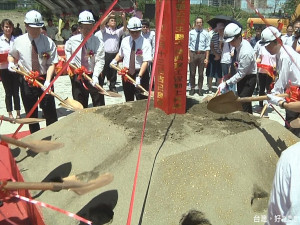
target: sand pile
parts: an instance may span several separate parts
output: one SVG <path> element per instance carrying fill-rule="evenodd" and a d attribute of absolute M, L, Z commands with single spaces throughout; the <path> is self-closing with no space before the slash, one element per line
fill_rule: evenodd
<path fill-rule="evenodd" d="M 167 115 L 159 109 L 151 108 L 148 115 L 132 220 L 132 224 L 157 225 L 178 225 L 182 215 L 192 209 L 199 211 L 202 219 L 198 224 L 211 224 L 215 225 L 230 224 L 252 224 L 255 215 L 262 216 L 266 214 L 267 203 L 277 161 L 281 151 L 298 141 L 297 137 L 288 131 L 278 123 L 267 119 L 261 119 L 241 112 L 224 115 L 217 115 L 207 110 L 205 102 L 200 104 L 192 99 L 187 99 L 187 113 L 183 115 Z M 26 181 L 47 181 L 80 173 L 82 179 L 88 180 L 106 172 L 114 173 L 114 181 L 108 185 L 85 195 L 79 196 L 70 191 L 50 192 L 31 191 L 32 195 L 37 199 L 83 216 L 93 221 L 95 225 L 108 224 L 126 224 L 145 111 L 146 101 L 135 102 L 88 109 L 73 113 L 47 128 L 25 138 L 28 139 L 49 139 L 65 143 L 65 147 L 55 151 L 36 155 L 29 152 L 13 149 L 16 159 Z M 80 224 L 68 217 L 48 209 L 42 209 L 47 225 Z"/>

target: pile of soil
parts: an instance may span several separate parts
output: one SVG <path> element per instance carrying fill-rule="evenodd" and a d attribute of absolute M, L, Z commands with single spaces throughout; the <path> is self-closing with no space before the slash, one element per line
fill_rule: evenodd
<path fill-rule="evenodd" d="M 132 224 L 155 224 L 159 225 L 178 224 L 183 214 L 188 215 L 189 210 L 199 212 L 200 218 L 197 224 L 241 224 L 251 224 L 255 215 L 266 215 L 268 198 L 278 157 L 283 150 L 296 142 L 298 138 L 276 122 L 256 117 L 242 112 L 220 115 L 207 111 L 206 104 L 187 98 L 187 112 L 181 115 L 177 114 L 167 115 L 159 109 L 154 108 L 152 101 L 148 114 L 139 170 L 132 220 Z M 23 139 L 44 139 L 62 142 L 65 146 L 61 149 L 37 155 L 14 149 L 16 159 L 26 181 L 47 181 L 76 174 L 81 180 L 87 181 L 107 172 L 114 174 L 114 181 L 108 185 L 85 195 L 79 196 L 72 192 L 46 192 L 32 191 L 32 196 L 39 200 L 78 214 L 93 221 L 95 225 L 110 224 L 120 225 L 126 223 L 131 195 L 147 101 L 139 101 L 87 109 L 75 112 L 40 131 Z M 46 225 L 65 224 L 79 224 L 76 221 L 48 209 L 43 209 Z"/>

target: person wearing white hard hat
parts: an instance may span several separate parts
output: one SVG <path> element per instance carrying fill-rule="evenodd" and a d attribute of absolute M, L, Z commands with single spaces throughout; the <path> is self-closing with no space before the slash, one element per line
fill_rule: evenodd
<path fill-rule="evenodd" d="M 94 35 L 92 35 L 85 44 L 78 52 L 70 63 L 75 65 L 79 68 L 85 69 L 85 73 L 92 77 L 92 82 L 90 83 L 81 78 L 80 74 L 75 74 L 74 75 L 75 71 L 70 75 L 72 87 L 72 94 L 74 99 L 78 101 L 82 104 L 84 108 L 88 108 L 88 103 L 89 95 L 92 97 L 93 107 L 105 105 L 104 95 L 100 94 L 95 87 L 96 84 L 103 86 L 103 79 L 100 75 L 103 69 L 105 61 L 104 60 L 105 53 L 104 52 L 104 47 L 103 43 L 99 38 Z M 82 42 L 85 37 L 89 34 L 93 27 L 95 22 L 94 18 L 92 13 L 88 11 L 84 11 L 79 14 L 78 21 L 80 29 L 80 34 L 75 35 L 69 38 L 70 39 L 66 42 L 65 49 L 66 59 L 68 60 Z"/>
<path fill-rule="evenodd" d="M 141 85 L 145 90 L 149 91 L 149 79 L 148 62 L 152 61 L 151 50 L 151 45 L 148 40 L 141 36 L 142 24 L 140 19 L 136 17 L 133 17 L 129 19 L 127 26 L 130 34 L 131 35 L 126 37 L 122 40 L 120 48 L 118 53 L 111 63 L 116 66 L 119 61 L 123 59 L 123 66 L 128 68 L 128 75 L 133 79 L 134 79 L 137 85 Z M 124 93 L 126 101 L 134 101 L 134 95 L 137 101 L 148 97 L 142 95 L 140 90 L 131 83 L 123 79 L 122 80 Z"/>
<path fill-rule="evenodd" d="M 117 71 L 114 69 L 110 67 L 110 62 L 114 59 L 118 52 L 119 48 L 119 43 L 122 36 L 126 30 L 127 23 L 126 19 L 126 15 L 124 11 L 121 15 L 121 18 L 123 23 L 123 27 L 117 28 L 116 14 L 112 10 L 104 19 L 101 23 L 100 26 L 100 30 L 94 34 L 99 38 L 102 39 L 104 43 L 105 57 L 105 63 L 104 68 L 102 73 L 103 77 L 104 80 L 105 76 L 109 82 L 109 87 L 110 91 L 117 92 L 118 92 L 116 88 L 117 75 Z"/>
<path fill-rule="evenodd" d="M 243 29 L 235 23 L 230 23 L 225 27 L 224 34 L 224 38 L 225 42 L 230 43 L 231 46 L 235 47 L 236 53 L 237 51 L 236 57 L 237 63 L 236 73 L 232 74 L 231 78 L 221 83 L 218 87 L 221 93 L 228 91 L 230 86 L 237 84 L 237 93 L 239 97 L 248 97 L 252 96 L 255 88 L 256 82 L 257 65 L 256 63 L 254 50 L 248 41 L 243 39 L 241 34 Z M 249 103 L 242 103 L 243 111 L 252 114 L 252 106 L 251 102 Z"/>
<path fill-rule="evenodd" d="M 261 36 L 261 43 L 271 55 L 275 55 L 276 61 L 276 67 L 279 78 L 275 83 L 274 87 L 271 91 L 271 94 L 268 95 L 270 103 L 274 104 L 286 109 L 286 119 L 288 123 L 300 116 L 299 112 L 292 111 L 287 108 L 291 107 L 286 107 L 287 104 L 299 104 L 297 103 L 285 103 L 285 99 L 275 96 L 275 94 L 284 93 L 289 86 L 293 86 L 300 87 L 300 56 L 291 46 L 285 45 L 282 46 L 281 34 L 277 28 L 271 26 L 264 29 Z M 287 128 L 297 136 L 300 137 L 300 129 L 287 127 Z"/>
<path fill-rule="evenodd" d="M 25 27 L 28 32 L 15 39 L 15 41 L 9 53 L 8 58 L 9 63 L 8 68 L 10 71 L 15 72 L 15 63 L 23 67 L 27 72 L 37 72 L 39 75 L 38 79 L 47 89 L 55 72 L 55 64 L 58 63 L 58 56 L 55 44 L 49 37 L 41 34 L 41 29 L 44 25 L 41 14 L 34 10 L 30 10 L 25 16 Z M 26 81 L 23 76 L 20 76 L 20 81 L 21 95 L 26 114 L 29 112 L 42 94 L 43 90 Z M 47 94 L 40 103 L 40 107 L 42 108 L 46 121 L 47 126 L 57 121 L 57 115 L 54 97 L 49 94 Z M 38 123 L 34 124 L 30 124 L 29 126 L 31 134 L 41 129 Z M 38 116 L 38 109 L 36 108 L 31 117 L 36 119 Z"/>

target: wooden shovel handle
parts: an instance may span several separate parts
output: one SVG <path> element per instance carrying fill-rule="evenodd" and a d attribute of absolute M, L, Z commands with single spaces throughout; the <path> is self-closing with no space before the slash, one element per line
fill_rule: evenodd
<path fill-rule="evenodd" d="M 249 97 L 245 97 L 237 98 L 236 101 L 239 102 L 244 102 L 259 101 L 268 100 L 268 99 L 267 95 L 263 96 Z M 285 93 L 283 94 L 279 94 L 275 96 L 282 97 L 288 97 L 289 95 Z"/>
<path fill-rule="evenodd" d="M 129 80 L 130 80 L 131 83 L 135 85 L 139 88 L 144 92 L 145 92 L 146 95 L 149 95 L 148 91 L 144 89 L 141 85 L 136 85 L 136 84 L 135 80 L 131 78 L 128 74 L 125 74 L 126 78 Z M 110 64 L 111 67 L 118 71 L 122 70 L 121 69 L 113 64 Z"/>
<path fill-rule="evenodd" d="M 4 189 L 11 190 L 17 190 L 21 189 L 32 190 L 47 190 L 58 191 L 63 189 L 67 189 L 76 187 L 80 187 L 83 185 L 77 185 L 71 184 L 73 185 L 67 185 L 63 183 L 55 182 L 12 182 L 8 181 L 3 187 Z M 2 185 L 2 183 L 0 180 L 0 184 Z"/>
<path fill-rule="evenodd" d="M 30 147 L 29 145 L 24 142 L 20 141 L 10 137 L 4 135 L 0 135 L 0 139 L 6 142 L 14 145 L 20 147 L 26 148 Z"/>
<path fill-rule="evenodd" d="M 103 87 L 100 86 L 102 85 L 97 84 L 95 85 L 97 89 L 101 92 L 101 94 L 108 96 L 110 96 Z M 90 82 L 92 82 L 92 78 L 91 78 L 85 73 L 82 74 L 84 78 L 85 79 Z M 77 69 L 77 66 L 73 65 L 74 64 L 69 64 L 70 67 L 74 69 Z"/>
<path fill-rule="evenodd" d="M 64 100 L 50 89 L 49 90 L 49 94 L 50 94 L 58 99 L 59 101 L 64 102 Z M 15 71 L 20 74 L 26 77 L 29 77 L 27 73 L 19 70 L 17 68 Z M 45 89 L 46 89 L 44 85 L 39 82 L 40 81 L 36 80 L 35 81 L 39 86 L 40 88 Z"/>

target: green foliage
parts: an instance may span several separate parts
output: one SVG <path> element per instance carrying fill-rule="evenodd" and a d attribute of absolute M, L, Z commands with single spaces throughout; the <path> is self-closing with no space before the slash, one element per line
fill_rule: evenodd
<path fill-rule="evenodd" d="M 288 14 L 288 15 L 292 15 L 295 11 L 295 10 L 300 3 L 300 0 L 287 0 L 285 3 L 283 8 L 284 12 Z"/>

